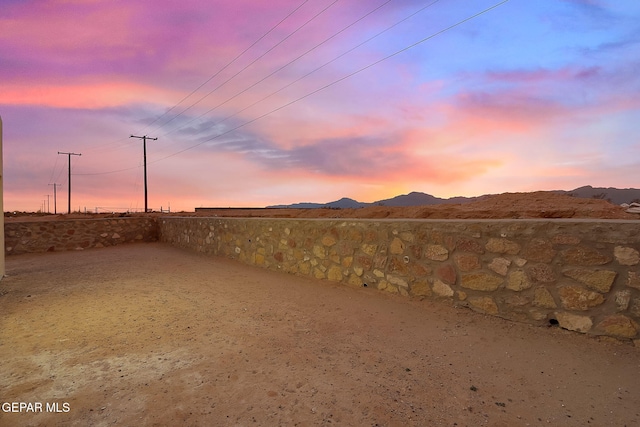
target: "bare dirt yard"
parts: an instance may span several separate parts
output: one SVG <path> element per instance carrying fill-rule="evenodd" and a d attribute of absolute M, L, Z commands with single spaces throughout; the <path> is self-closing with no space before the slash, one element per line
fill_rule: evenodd
<path fill-rule="evenodd" d="M 141 243 L 87 251 L 21 255 L 7 258 L 7 276 L 0 283 L 0 426 L 269 426 L 635 426 L 640 425 L 640 350 L 627 344 L 596 339 L 559 329 L 518 324 L 437 303 L 392 296 L 369 288 L 354 288 L 250 267 L 228 259 L 208 257 L 157 243 Z M 23 412 L 7 412 L 22 403 Z"/>

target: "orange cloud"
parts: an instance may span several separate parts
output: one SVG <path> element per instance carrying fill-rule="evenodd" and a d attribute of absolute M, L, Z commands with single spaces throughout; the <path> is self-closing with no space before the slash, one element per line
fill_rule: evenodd
<path fill-rule="evenodd" d="M 142 102 L 152 96 L 156 100 L 164 100 L 168 103 L 177 96 L 157 87 L 131 83 L 90 83 L 82 84 L 49 85 L 45 84 L 13 85 L 3 88 L 3 94 L 0 103 L 7 105 L 30 105 L 59 108 L 92 109 L 111 107 Z"/>

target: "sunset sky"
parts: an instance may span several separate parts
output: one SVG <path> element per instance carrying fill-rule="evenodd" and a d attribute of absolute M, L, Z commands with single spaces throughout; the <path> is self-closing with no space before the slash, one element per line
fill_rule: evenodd
<path fill-rule="evenodd" d="M 132 1 L 128 0 L 0 0 L 0 111 L 4 132 L 4 210 L 38 211 L 48 196 L 53 213 L 53 184 L 58 184 L 57 212 L 67 212 L 67 156 L 57 152 L 80 153 L 72 158 L 72 209 L 140 210 L 144 208 L 143 143 L 130 134 L 159 138 L 147 143 L 149 208 L 192 211 L 199 206 L 261 206 L 302 202 L 328 202 L 347 196 L 366 203 L 416 191 L 447 197 L 521 191 L 572 189 L 585 185 L 640 189 L 640 2 L 636 0 L 512 0 L 508 1 L 462 0 L 232 0 Z"/>

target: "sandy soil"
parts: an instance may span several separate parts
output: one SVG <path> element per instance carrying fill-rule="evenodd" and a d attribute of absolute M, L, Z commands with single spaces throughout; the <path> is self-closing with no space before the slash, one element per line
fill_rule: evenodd
<path fill-rule="evenodd" d="M 627 213 L 624 208 L 600 199 L 578 198 L 551 192 L 540 191 L 528 193 L 509 193 L 487 196 L 481 200 L 464 204 L 449 204 L 409 207 L 390 207 L 376 206 L 358 209 L 238 209 L 228 208 L 209 210 L 205 212 L 182 212 L 167 214 L 154 213 L 150 215 L 210 216 L 233 217 L 319 218 L 400 218 L 433 219 L 494 219 L 517 218 L 583 218 L 606 219 L 640 219 L 640 214 Z M 75 218 L 132 216 L 145 214 L 114 214 L 30 215 L 20 213 L 16 216 L 12 215 L 7 216 L 6 221 L 33 221 L 45 218 L 51 220 Z"/>
<path fill-rule="evenodd" d="M 60 412 L 24 413 L 0 413 L 1 426 L 227 426 L 482 426 L 605 426 L 640 425 L 640 350 L 627 344 L 598 340 L 552 327 L 535 327 L 510 322 L 437 303 L 394 297 L 369 288 L 353 288 L 250 267 L 228 259 L 207 257 L 153 242 L 84 251 L 21 255 L 7 258 L 8 276 L 0 282 L 0 393 L 3 402 L 57 403 Z"/>

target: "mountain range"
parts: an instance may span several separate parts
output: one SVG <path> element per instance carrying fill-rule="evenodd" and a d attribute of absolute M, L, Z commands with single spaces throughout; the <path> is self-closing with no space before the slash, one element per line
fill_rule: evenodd
<path fill-rule="evenodd" d="M 418 192 L 411 192 L 411 193 L 369 203 L 358 201 L 347 197 L 328 203 L 317 203 L 305 202 L 288 205 L 280 205 L 268 206 L 268 208 L 298 208 L 303 209 L 326 208 L 338 209 L 357 208 L 372 206 L 404 207 L 443 204 L 459 204 L 468 203 L 488 197 L 491 195 L 486 195 L 475 197 L 456 197 L 444 199 L 426 193 Z M 554 190 L 553 193 L 565 194 L 569 196 L 584 198 L 592 198 L 603 199 L 617 205 L 640 201 L 640 189 L 629 188 L 625 189 L 584 186 L 569 191 L 561 190 Z"/>

